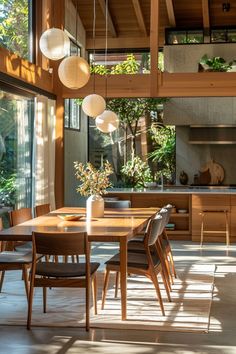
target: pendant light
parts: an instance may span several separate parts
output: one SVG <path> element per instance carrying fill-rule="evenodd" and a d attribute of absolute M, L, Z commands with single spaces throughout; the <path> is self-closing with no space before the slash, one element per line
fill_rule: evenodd
<path fill-rule="evenodd" d="M 46 30 L 41 36 L 39 42 L 39 46 L 41 51 L 46 58 L 53 60 L 57 60 L 61 59 L 66 56 L 69 52 L 70 46 L 70 41 L 68 35 L 62 30 L 58 28 L 53 28 Z"/>
<path fill-rule="evenodd" d="M 100 95 L 94 93 L 87 96 L 83 99 L 82 105 L 82 109 L 86 115 L 87 115 L 94 118 L 103 113 L 106 107 L 106 103 L 103 97 Z M 93 5 L 93 67 L 95 67 L 95 40 L 96 20 L 96 0 L 94 0 Z M 93 92 L 95 92 L 95 72 L 94 70 L 93 77 Z"/>
<path fill-rule="evenodd" d="M 59 78 L 63 85 L 71 89 L 78 89 L 84 86 L 88 83 L 90 76 L 90 67 L 88 63 L 84 58 L 77 56 L 70 56 L 64 59 L 63 59 L 58 68 L 58 74 Z M 77 40 L 77 7 L 76 5 L 76 42 Z"/>
<path fill-rule="evenodd" d="M 111 133 L 115 131 L 119 126 L 119 119 L 117 115 L 113 112 L 109 110 L 106 110 L 96 118 L 95 122 L 97 129 L 104 133 Z M 106 36 L 105 51 L 105 66 L 107 69 L 107 47 L 108 27 L 108 0 L 106 2 L 106 14 L 105 19 L 106 25 L 105 38 Z M 107 72 L 105 75 L 105 97 L 107 97 Z"/>

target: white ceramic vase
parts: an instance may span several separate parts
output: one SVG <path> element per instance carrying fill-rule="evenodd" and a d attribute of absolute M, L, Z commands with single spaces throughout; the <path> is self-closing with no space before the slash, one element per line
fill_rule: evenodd
<path fill-rule="evenodd" d="M 86 204 L 86 214 L 88 219 L 90 219 L 96 217 L 103 217 L 104 215 L 104 199 L 100 196 L 102 195 L 92 195 L 87 199 Z"/>

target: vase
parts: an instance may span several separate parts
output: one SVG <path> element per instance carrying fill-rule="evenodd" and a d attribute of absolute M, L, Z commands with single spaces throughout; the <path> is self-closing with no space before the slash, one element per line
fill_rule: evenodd
<path fill-rule="evenodd" d="M 104 215 L 104 199 L 100 196 L 102 195 L 92 195 L 87 199 L 86 204 L 86 215 L 88 219 L 94 218 L 95 217 L 103 217 Z"/>
<path fill-rule="evenodd" d="M 186 172 L 182 171 L 181 172 L 179 178 L 179 180 L 182 185 L 186 185 L 188 182 L 188 176 Z"/>

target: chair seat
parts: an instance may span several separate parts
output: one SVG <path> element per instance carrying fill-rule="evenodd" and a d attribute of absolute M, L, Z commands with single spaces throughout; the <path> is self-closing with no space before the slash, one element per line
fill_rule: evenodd
<path fill-rule="evenodd" d="M 128 252 L 128 256 L 127 265 L 128 269 L 130 267 L 142 269 L 148 269 L 148 259 L 145 253 Z M 112 265 L 119 266 L 120 262 L 120 253 L 118 253 L 115 255 L 109 260 L 105 263 L 107 266 Z M 160 260 L 156 253 L 152 255 L 154 266 L 158 266 L 160 264 Z"/>
<path fill-rule="evenodd" d="M 39 262 L 36 266 L 36 275 L 52 277 L 58 278 L 56 277 L 80 277 L 85 276 L 86 272 L 86 265 L 83 263 L 57 263 L 43 262 Z M 91 264 L 90 262 L 90 273 L 91 275 L 96 272 L 100 264 L 96 262 L 92 262 Z"/>
<path fill-rule="evenodd" d="M 31 263 L 32 261 L 32 253 L 30 252 L 23 252 L 9 251 L 5 251 L 0 253 L 0 264 L 9 263 L 9 264 L 20 263 L 24 264 Z"/>
<path fill-rule="evenodd" d="M 31 252 L 32 250 L 32 242 L 27 242 L 23 243 L 23 244 L 14 246 L 15 251 L 20 252 Z"/>

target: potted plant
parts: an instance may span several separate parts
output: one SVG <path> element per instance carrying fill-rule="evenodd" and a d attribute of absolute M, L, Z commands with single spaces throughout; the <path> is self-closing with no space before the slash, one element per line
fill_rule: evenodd
<path fill-rule="evenodd" d="M 86 202 L 86 208 L 87 218 L 98 217 L 104 217 L 104 201 L 102 195 L 107 194 L 107 188 L 112 186 L 112 185 L 108 177 L 110 175 L 113 173 L 113 169 L 110 163 L 107 160 L 104 164 L 104 166 L 97 170 L 90 162 L 84 164 L 77 161 L 74 162 L 75 174 L 76 178 L 81 182 L 76 190 L 83 196 L 89 196 Z"/>
<path fill-rule="evenodd" d="M 224 58 L 218 56 L 210 58 L 209 59 L 206 53 L 200 60 L 199 63 L 199 70 L 200 72 L 207 71 L 222 72 L 226 72 L 232 69 L 232 66 L 235 61 L 236 60 L 230 61 L 232 62 L 227 63 Z"/>

